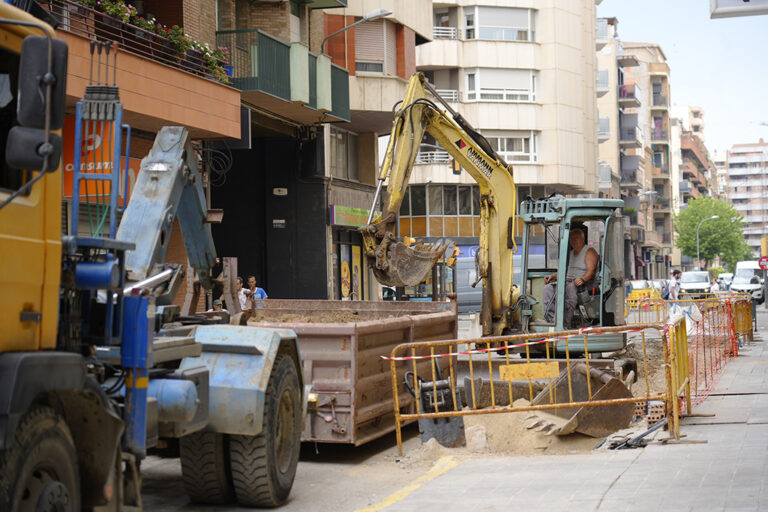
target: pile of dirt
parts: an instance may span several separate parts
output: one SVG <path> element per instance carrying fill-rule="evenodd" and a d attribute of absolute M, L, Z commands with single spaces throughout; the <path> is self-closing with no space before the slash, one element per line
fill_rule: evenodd
<path fill-rule="evenodd" d="M 273 323 L 354 323 L 392 317 L 394 315 L 383 315 L 372 312 L 344 311 L 337 310 L 335 311 L 317 311 L 288 313 L 262 312 L 257 311 L 248 321 L 249 324 L 262 322 Z"/>
<path fill-rule="evenodd" d="M 602 440 L 576 433 L 565 436 L 546 435 L 526 427 L 535 421 L 529 418 L 532 412 L 514 412 L 463 416 L 465 435 L 468 445 L 460 448 L 447 448 L 440 445 L 435 439 L 431 439 L 418 448 L 407 453 L 399 462 L 405 467 L 428 465 L 447 455 L 458 457 L 469 457 L 487 454 L 525 455 L 583 453 L 591 451 Z M 519 399 L 514 402 L 515 407 L 526 407 L 530 403 L 525 399 Z"/>
<path fill-rule="evenodd" d="M 488 446 L 490 453 L 500 453 L 514 455 L 577 453 L 587 452 L 594 448 L 600 440 L 577 433 L 565 436 L 547 435 L 526 427 L 535 421 L 529 418 L 534 413 L 530 412 L 516 412 L 510 413 L 487 414 L 468 416 L 464 418 L 465 430 L 475 425 L 482 425 L 485 429 Z M 527 407 L 530 403 L 525 399 L 514 400 L 514 407 Z"/>

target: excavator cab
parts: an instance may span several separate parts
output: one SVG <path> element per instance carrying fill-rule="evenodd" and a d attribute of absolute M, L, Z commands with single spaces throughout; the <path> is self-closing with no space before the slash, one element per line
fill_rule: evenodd
<path fill-rule="evenodd" d="M 521 301 L 521 319 L 523 331 L 532 332 L 559 331 L 594 326 L 614 326 L 624 324 L 622 287 L 624 274 L 623 239 L 621 220 L 616 211 L 623 206 L 623 201 L 610 199 L 569 199 L 558 197 L 522 201 L 520 215 L 524 224 L 521 248 L 521 276 L 522 294 L 535 300 Z M 547 304 L 542 300 L 546 276 L 557 272 L 558 276 L 566 276 L 569 261 L 571 232 L 576 229 L 583 230 L 588 247 L 594 248 L 599 255 L 595 277 L 577 293 L 578 301 L 570 325 L 564 325 L 565 299 L 565 286 L 557 286 L 555 297 L 556 312 L 554 321 L 549 321 L 545 315 Z M 607 333 L 590 336 L 587 348 L 589 352 L 615 351 L 625 347 L 625 336 L 621 334 Z M 568 340 L 567 350 L 573 353 L 585 353 L 583 336 L 576 336 Z M 555 348 L 557 352 L 566 352 L 566 340 L 559 340 Z"/>

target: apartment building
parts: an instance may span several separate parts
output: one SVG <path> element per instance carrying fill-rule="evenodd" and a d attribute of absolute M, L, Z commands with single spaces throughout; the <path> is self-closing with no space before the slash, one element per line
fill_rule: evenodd
<path fill-rule="evenodd" d="M 744 216 L 745 227 L 744 233 L 748 243 L 753 250 L 756 258 L 761 255 L 761 238 L 768 234 L 768 144 L 760 138 L 759 142 L 733 145 L 727 155 L 728 181 L 728 198 L 738 212 Z"/>
<path fill-rule="evenodd" d="M 640 88 L 642 98 L 640 107 L 628 109 L 628 114 L 637 116 L 638 135 L 642 138 L 642 147 L 628 151 L 638 159 L 634 175 L 630 172 L 622 176 L 622 193 L 628 208 L 634 208 L 638 216 L 638 229 L 633 231 L 633 239 L 638 240 L 636 257 L 638 277 L 651 279 L 668 277 L 673 243 L 672 190 L 670 171 L 671 152 L 670 147 L 670 73 L 663 50 L 658 45 L 651 43 L 623 42 L 625 52 L 638 58 L 639 65 L 628 69 L 626 75 L 627 83 Z"/>
<path fill-rule="evenodd" d="M 595 32 L 594 1 L 586 0 L 546 5 L 528 0 L 503 1 L 432 2 L 430 15 L 434 41 L 417 47 L 416 68 L 423 72 L 444 98 L 487 138 L 498 154 L 513 166 L 520 197 L 550 194 L 597 194 L 597 163 L 595 73 Z M 479 190 L 468 173 L 453 168 L 449 154 L 427 137 L 420 148 L 406 200 L 400 213 L 400 234 L 427 238 L 449 237 L 461 246 L 465 255 L 471 255 L 479 234 Z"/>
<path fill-rule="evenodd" d="M 689 131 L 696 135 L 705 143 L 705 137 L 704 130 L 705 126 L 704 117 L 704 112 L 703 107 L 686 105 L 674 105 L 671 109 L 671 116 L 681 119 L 684 130 Z"/>

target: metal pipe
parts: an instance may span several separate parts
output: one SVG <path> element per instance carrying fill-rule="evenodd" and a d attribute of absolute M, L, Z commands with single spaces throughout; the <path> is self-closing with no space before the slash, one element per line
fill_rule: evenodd
<path fill-rule="evenodd" d="M 123 291 L 123 295 L 131 295 L 138 291 L 140 294 L 145 289 L 153 288 L 163 283 L 171 278 L 174 273 L 174 269 L 167 269 L 167 270 L 141 281 L 128 286 Z"/>

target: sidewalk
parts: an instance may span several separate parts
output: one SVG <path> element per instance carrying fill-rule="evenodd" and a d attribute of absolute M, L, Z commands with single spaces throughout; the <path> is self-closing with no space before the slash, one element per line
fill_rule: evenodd
<path fill-rule="evenodd" d="M 628 510 L 768 510 L 768 366 L 768 317 L 768 313 L 761 309 L 758 316 L 759 333 L 754 341 L 742 348 L 740 356 L 727 364 L 713 393 L 693 411 L 716 416 L 685 418 L 681 424 L 681 434 L 688 440 L 707 441 L 703 444 L 651 445 L 643 449 L 602 452 L 579 455 L 521 457 L 491 457 L 466 460 L 419 486 L 412 485 L 369 510 L 402 511 L 425 510 L 499 511 L 512 509 L 537 511 Z"/>

